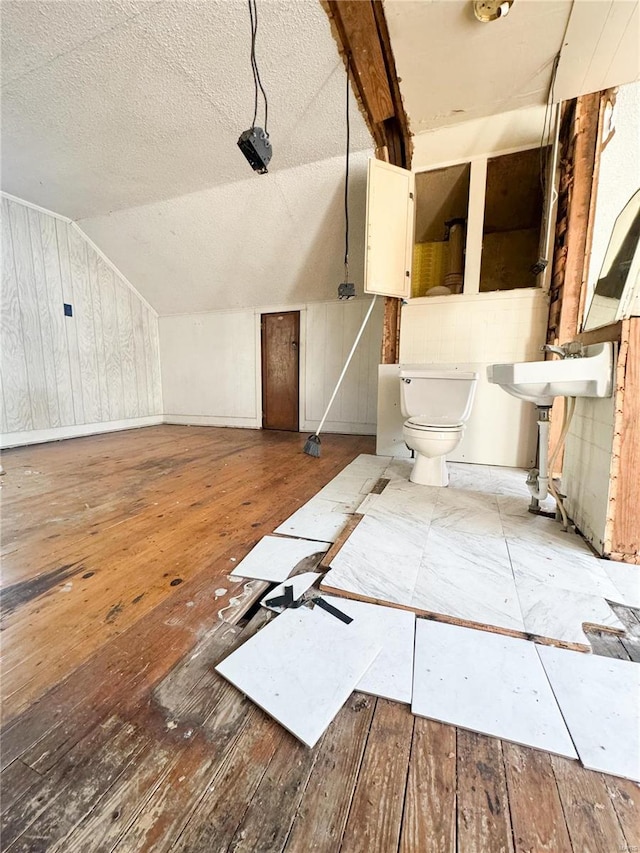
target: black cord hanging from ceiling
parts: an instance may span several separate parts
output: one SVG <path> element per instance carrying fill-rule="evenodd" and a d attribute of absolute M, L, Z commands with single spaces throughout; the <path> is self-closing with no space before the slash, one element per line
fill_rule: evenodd
<path fill-rule="evenodd" d="M 256 44 L 258 28 L 258 17 L 257 0 L 248 0 L 249 15 L 251 32 L 250 61 L 254 84 L 254 108 L 252 122 L 250 128 L 242 132 L 238 140 L 238 146 L 253 169 L 260 174 L 266 174 L 268 165 L 272 156 L 272 150 L 268 130 L 268 98 L 262 82 L 256 56 Z M 258 118 L 259 94 L 261 93 L 264 103 L 264 129 L 255 125 Z"/>
<path fill-rule="evenodd" d="M 266 92 L 262 83 L 256 56 L 256 44 L 258 28 L 258 17 L 257 0 L 248 0 L 249 11 L 251 30 L 251 64 L 254 81 L 254 113 L 251 128 L 255 128 L 258 111 L 258 101 L 259 97 L 258 92 L 260 91 L 263 97 L 265 113 L 264 128 L 265 133 L 268 138 L 268 100 Z"/>
<path fill-rule="evenodd" d="M 345 175 L 344 198 L 345 228 L 345 249 L 344 262 L 345 274 L 344 281 L 349 283 L 349 210 L 348 203 L 349 181 L 350 141 L 349 93 L 350 85 L 350 57 L 347 55 L 346 76 L 346 158 Z"/>

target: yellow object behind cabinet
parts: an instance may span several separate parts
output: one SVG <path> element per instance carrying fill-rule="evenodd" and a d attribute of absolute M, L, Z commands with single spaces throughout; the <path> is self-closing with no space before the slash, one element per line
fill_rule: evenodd
<path fill-rule="evenodd" d="M 414 244 L 411 292 L 412 298 L 424 296 L 430 288 L 443 284 L 448 258 L 448 242 L 429 242 Z"/>

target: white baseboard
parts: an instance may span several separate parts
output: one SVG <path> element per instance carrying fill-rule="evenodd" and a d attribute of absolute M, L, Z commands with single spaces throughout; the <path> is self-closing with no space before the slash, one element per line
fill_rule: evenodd
<path fill-rule="evenodd" d="M 180 425 L 203 426 L 228 427 L 254 429 L 261 429 L 261 424 L 256 418 L 213 416 L 165 414 L 162 422 L 168 424 Z"/>
<path fill-rule="evenodd" d="M 108 422 L 60 427 L 41 430 L 24 431 L 9 433 L 0 436 L 0 449 L 4 449 L 111 432 L 163 424 L 261 429 L 261 424 L 254 418 L 224 417 L 217 416 L 179 415 L 167 414 L 135 418 Z M 344 422 L 326 422 L 323 433 L 367 435 L 376 435 L 376 424 L 356 424 Z M 313 433 L 320 421 L 307 421 L 301 427 L 299 431 Z"/>
<path fill-rule="evenodd" d="M 376 435 L 376 424 L 364 423 L 338 422 L 327 421 L 323 428 L 323 433 L 347 434 L 362 435 Z M 319 425 L 320 421 L 310 420 L 306 420 L 300 428 L 300 431 L 313 433 Z"/>
<path fill-rule="evenodd" d="M 107 422 L 59 427 L 41 430 L 34 430 L 9 433 L 0 436 L 0 448 L 3 449 L 85 436 L 162 424 L 164 420 L 162 415 L 148 416 Z"/>

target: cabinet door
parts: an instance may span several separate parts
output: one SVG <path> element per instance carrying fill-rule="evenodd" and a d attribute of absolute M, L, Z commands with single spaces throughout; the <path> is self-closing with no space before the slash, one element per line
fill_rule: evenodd
<path fill-rule="evenodd" d="M 414 236 L 414 195 L 415 177 L 412 172 L 372 158 L 368 165 L 365 267 L 364 278 L 365 292 L 400 298 L 409 298 L 411 290 L 411 276 Z"/>

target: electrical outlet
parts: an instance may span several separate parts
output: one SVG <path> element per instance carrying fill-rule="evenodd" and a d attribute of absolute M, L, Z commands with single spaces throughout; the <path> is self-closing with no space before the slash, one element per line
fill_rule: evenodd
<path fill-rule="evenodd" d="M 67 303 L 63 303 L 64 305 L 64 315 L 68 317 L 72 317 L 73 316 L 73 312 L 72 305 Z"/>

